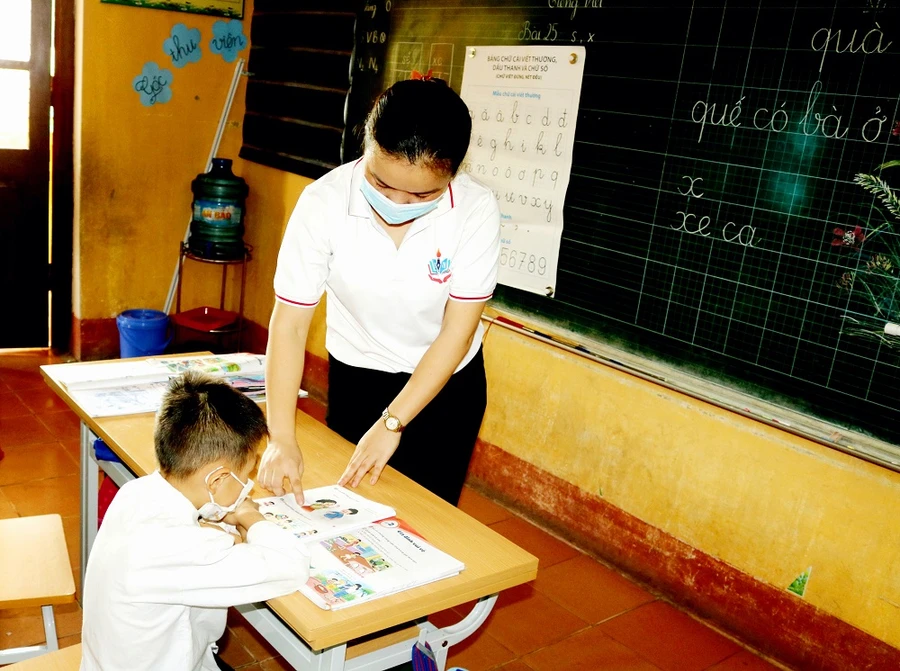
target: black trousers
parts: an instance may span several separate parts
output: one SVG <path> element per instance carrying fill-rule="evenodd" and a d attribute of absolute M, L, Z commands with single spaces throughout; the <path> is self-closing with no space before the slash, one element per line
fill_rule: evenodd
<path fill-rule="evenodd" d="M 389 465 L 453 505 L 458 503 L 470 460 L 485 411 L 487 398 L 483 353 L 479 348 L 477 355 L 462 369 L 455 373 L 432 401 L 404 428 L 398 448 L 389 461 Z M 330 428 L 355 445 L 411 378 L 410 374 L 385 372 L 349 366 L 329 355 L 329 377 L 327 423 Z"/>

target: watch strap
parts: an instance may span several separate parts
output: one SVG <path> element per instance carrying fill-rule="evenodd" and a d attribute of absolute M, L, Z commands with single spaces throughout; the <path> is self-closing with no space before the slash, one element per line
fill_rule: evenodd
<path fill-rule="evenodd" d="M 381 418 L 384 423 L 387 430 L 397 433 L 402 432 L 405 426 L 399 419 L 399 418 L 391 414 L 389 408 L 385 408 L 381 416 Z M 392 419 L 395 420 L 397 428 L 391 428 L 390 424 L 394 423 L 388 421 Z"/>

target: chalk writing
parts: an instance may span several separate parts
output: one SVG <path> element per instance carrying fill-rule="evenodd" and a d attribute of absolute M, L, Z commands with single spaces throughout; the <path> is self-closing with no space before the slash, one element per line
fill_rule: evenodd
<path fill-rule="evenodd" d="M 830 114 L 823 116 L 819 112 L 812 113 L 821 92 L 822 86 L 821 81 L 816 81 L 810 92 L 805 113 L 798 123 L 801 131 L 807 136 L 820 133 L 825 137 L 842 139 L 846 137 L 848 129 L 841 130 L 843 119 L 842 115 Z M 810 129 L 809 123 L 811 114 L 815 122 Z M 837 108 L 832 105 L 832 109 L 836 112 Z"/>
<path fill-rule="evenodd" d="M 552 9 L 570 10 L 569 19 L 574 19 L 578 10 L 581 9 L 587 10 L 592 9 L 598 9 L 602 8 L 602 0 L 547 0 L 547 6 Z"/>
<path fill-rule="evenodd" d="M 420 42 L 396 42 L 391 45 L 392 58 L 388 60 L 393 63 L 395 68 L 394 71 L 393 81 L 397 81 L 409 79 L 413 70 L 425 73 L 428 69 L 424 63 L 424 44 Z"/>
<path fill-rule="evenodd" d="M 694 187 L 698 182 L 702 182 L 704 178 L 693 178 L 685 174 L 682 178 L 683 180 L 687 179 L 690 183 L 686 191 L 681 191 L 680 186 L 678 190 L 681 195 L 688 196 L 692 196 L 698 198 L 703 198 L 703 192 L 699 193 L 699 194 L 694 191 Z"/>
<path fill-rule="evenodd" d="M 377 73 L 379 70 L 379 62 L 377 56 L 369 56 L 366 58 L 359 58 L 357 64 L 358 70 L 362 72 L 369 71 Z"/>
<path fill-rule="evenodd" d="M 718 230 L 718 237 L 725 242 L 755 248 L 758 241 L 756 228 L 750 224 L 739 225 L 734 222 L 729 221 L 719 228 L 717 223 L 708 215 L 698 215 L 685 209 L 675 212 L 681 218 L 675 217 L 675 223 L 670 224 L 670 228 L 690 235 L 698 235 L 705 238 L 709 237 Z M 699 199 L 703 198 L 704 192 L 696 193 L 695 188 L 704 178 L 695 178 L 684 174 L 681 179 L 689 181 L 689 185 L 684 191 L 682 187 L 677 187 L 677 192 L 687 198 L 689 203 L 692 197 Z M 710 229 L 715 224 L 716 228 Z"/>
<path fill-rule="evenodd" d="M 718 119 L 715 118 L 717 102 L 709 105 L 707 101 L 697 101 L 692 108 L 691 117 L 693 122 L 702 125 L 698 139 L 699 143 L 702 139 L 704 130 L 707 123 L 714 126 L 728 126 L 736 128 L 742 125 L 738 120 L 742 111 L 741 107 L 744 96 L 729 109 L 728 103 L 722 106 L 720 115 Z"/>
<path fill-rule="evenodd" d="M 558 23 L 550 23 L 546 28 L 542 28 L 528 20 L 524 21 L 521 29 L 518 34 L 518 39 L 525 42 L 532 41 L 540 41 L 555 42 L 559 35 L 557 27 Z"/>
<path fill-rule="evenodd" d="M 885 36 L 877 21 L 875 27 L 870 30 L 857 42 L 858 29 L 854 29 L 848 39 L 847 34 L 840 29 L 836 30 L 830 27 L 819 28 L 812 36 L 810 44 L 813 51 L 822 53 L 818 71 L 821 73 L 829 50 L 839 54 L 848 52 L 854 54 L 861 52 L 867 55 L 885 53 L 894 42 L 890 41 L 884 44 Z"/>
<path fill-rule="evenodd" d="M 787 101 L 776 101 L 772 107 L 760 107 L 755 110 L 749 120 L 755 130 L 778 134 L 787 131 L 796 130 L 807 136 L 817 135 L 830 139 L 843 140 L 849 137 L 858 137 L 868 143 L 875 142 L 881 138 L 887 118 L 880 106 L 875 106 L 872 115 L 851 135 L 850 123 L 846 120 L 837 102 L 823 105 L 820 101 L 823 95 L 823 83 L 818 80 L 812 85 L 804 103 L 802 116 L 795 121 L 796 126 L 792 126 L 791 116 L 786 107 Z M 741 119 L 746 95 L 734 102 L 723 101 L 697 100 L 691 108 L 691 121 L 700 127 L 697 142 L 701 143 L 708 126 L 738 129 L 744 125 Z"/>
<path fill-rule="evenodd" d="M 428 69 L 432 71 L 432 76 L 446 81 L 448 84 L 452 84 L 452 68 L 455 45 L 452 43 L 433 43 L 430 49 L 430 53 L 428 61 Z"/>

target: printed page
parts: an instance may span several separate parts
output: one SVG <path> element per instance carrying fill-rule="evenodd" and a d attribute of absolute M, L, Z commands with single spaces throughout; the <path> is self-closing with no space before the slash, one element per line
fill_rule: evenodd
<path fill-rule="evenodd" d="M 298 503 L 293 493 L 280 497 L 273 497 L 254 499 L 265 518 L 290 531 L 300 538 L 329 536 L 368 525 L 378 520 L 394 516 L 396 512 L 390 507 L 365 498 L 353 491 L 336 485 L 304 490 L 305 500 L 303 504 Z"/>
<path fill-rule="evenodd" d="M 164 369 L 148 360 L 126 360 L 117 362 L 99 362 L 95 364 L 59 364 L 52 369 L 55 377 L 60 382 L 70 391 L 81 389 L 120 386 L 147 381 L 159 380 L 161 375 L 165 375 Z"/>
<path fill-rule="evenodd" d="M 265 374 L 262 372 L 255 374 L 229 374 L 224 377 L 225 381 L 234 388 L 240 391 L 258 403 L 264 402 L 266 398 L 265 391 Z M 307 398 L 309 393 L 301 389 L 298 393 L 298 398 Z"/>
<path fill-rule="evenodd" d="M 311 544 L 310 577 L 300 591 L 323 609 L 334 610 L 367 601 L 458 574 L 465 568 L 464 564 L 430 544 L 403 521 L 393 517 L 353 531 L 349 531 Z"/>
<path fill-rule="evenodd" d="M 163 396 L 168 386 L 168 380 L 123 386 L 70 391 L 71 396 L 90 417 L 103 417 L 155 412 L 160 407 Z"/>
<path fill-rule="evenodd" d="M 498 201 L 501 215 L 500 283 L 547 296 L 554 296 L 557 283 L 557 269 L 563 224 L 563 206 L 570 177 L 574 139 L 584 67 L 585 49 L 580 46 L 468 46 L 460 95 L 469 108 L 473 124 L 470 146 L 463 167 L 471 176 L 491 189 Z"/>
<path fill-rule="evenodd" d="M 103 362 L 92 365 L 81 365 L 61 368 L 55 372 L 57 379 L 65 385 L 69 391 L 130 386 L 147 382 L 163 381 L 189 370 L 198 370 L 214 376 L 222 376 L 241 373 L 246 374 L 264 374 L 265 356 L 245 353 L 224 355 L 212 355 L 183 358 L 167 358 L 119 361 L 113 363 Z"/>
<path fill-rule="evenodd" d="M 93 373 L 80 370 L 69 376 L 69 369 L 60 370 L 59 380 L 66 379 L 69 392 L 75 401 L 92 417 L 102 417 L 154 412 L 158 410 L 170 379 L 187 370 L 200 370 L 215 377 L 221 377 L 230 385 L 258 403 L 265 401 L 264 355 L 236 354 L 178 359 L 152 359 L 91 366 L 74 366 L 70 369 L 93 369 Z M 307 392 L 300 390 L 297 397 L 307 397 Z M 112 370 L 113 375 L 109 375 L 107 369 Z"/>
<path fill-rule="evenodd" d="M 179 358 L 163 358 L 155 360 L 161 365 L 172 375 L 177 375 L 187 371 L 199 371 L 215 376 L 224 376 L 238 374 L 264 374 L 265 366 L 265 355 L 242 353 L 234 354 Z"/>

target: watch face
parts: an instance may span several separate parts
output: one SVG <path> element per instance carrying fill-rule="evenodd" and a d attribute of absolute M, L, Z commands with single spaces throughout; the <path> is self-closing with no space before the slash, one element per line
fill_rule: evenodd
<path fill-rule="evenodd" d="M 385 423 L 387 428 L 392 431 L 396 431 L 399 429 L 400 423 L 399 419 L 392 416 L 387 418 Z"/>

